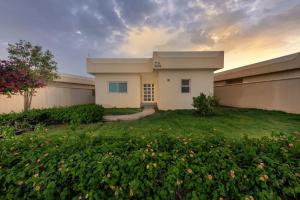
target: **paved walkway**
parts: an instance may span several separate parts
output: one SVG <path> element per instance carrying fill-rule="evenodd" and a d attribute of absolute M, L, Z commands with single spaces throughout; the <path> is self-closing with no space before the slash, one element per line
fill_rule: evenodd
<path fill-rule="evenodd" d="M 145 107 L 142 112 L 134 113 L 135 114 L 119 115 L 109 115 L 103 116 L 103 121 L 108 122 L 125 121 L 137 120 L 153 114 L 155 113 L 155 109 L 151 107 Z"/>

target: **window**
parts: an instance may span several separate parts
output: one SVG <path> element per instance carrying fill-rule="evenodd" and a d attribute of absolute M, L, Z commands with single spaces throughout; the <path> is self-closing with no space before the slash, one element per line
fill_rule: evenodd
<path fill-rule="evenodd" d="M 190 79 L 182 79 L 181 82 L 181 93 L 190 93 Z"/>
<path fill-rule="evenodd" d="M 127 93 L 127 82 L 109 82 L 109 93 Z"/>

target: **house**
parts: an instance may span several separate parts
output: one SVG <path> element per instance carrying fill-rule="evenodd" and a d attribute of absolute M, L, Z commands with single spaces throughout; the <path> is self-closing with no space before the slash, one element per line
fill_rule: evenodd
<path fill-rule="evenodd" d="M 159 109 L 165 110 L 170 109 L 192 109 L 192 97 L 198 96 L 201 92 L 212 95 L 213 89 L 214 71 L 223 68 L 224 62 L 224 51 L 213 51 L 173 52 L 158 51 L 153 53 L 153 58 L 87 58 L 87 72 L 95 76 L 95 102 L 106 107 L 140 107 L 149 104 L 153 104 L 157 105 Z"/>
<path fill-rule="evenodd" d="M 236 107 L 265 109 L 270 110 L 276 110 L 300 114 L 300 52 L 249 65 L 221 72 L 215 74 L 215 89 L 214 94 L 219 97 L 221 105 Z"/>

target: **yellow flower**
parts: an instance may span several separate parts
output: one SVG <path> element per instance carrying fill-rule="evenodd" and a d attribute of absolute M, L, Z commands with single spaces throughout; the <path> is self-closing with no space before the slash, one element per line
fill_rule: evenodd
<path fill-rule="evenodd" d="M 39 177 L 39 173 L 37 173 L 35 174 L 34 175 L 35 178 Z"/>
<path fill-rule="evenodd" d="M 157 165 L 156 162 L 155 164 L 154 162 L 153 165 L 156 169 Z"/>
<path fill-rule="evenodd" d="M 154 152 L 150 155 L 155 156 L 155 153 Z"/>
<path fill-rule="evenodd" d="M 235 178 L 235 174 L 234 170 L 230 170 L 230 176 L 233 178 Z"/>
<path fill-rule="evenodd" d="M 269 178 L 268 175 L 263 175 L 258 179 L 264 182 L 266 182 L 268 179 Z"/>
<path fill-rule="evenodd" d="M 88 199 L 89 198 L 89 194 L 88 193 L 85 195 L 85 199 Z"/>
<path fill-rule="evenodd" d="M 191 174 L 193 173 L 192 169 L 188 168 L 190 169 L 187 169 L 187 171 L 190 175 Z"/>
<path fill-rule="evenodd" d="M 259 169 L 263 169 L 264 167 L 264 163 L 262 162 L 257 166 Z"/>
<path fill-rule="evenodd" d="M 108 172 L 107 177 L 110 178 L 111 176 L 110 172 L 109 174 Z"/>
<path fill-rule="evenodd" d="M 25 183 L 22 181 L 18 181 L 17 185 L 18 184 L 20 186 L 21 186 Z"/>
<path fill-rule="evenodd" d="M 46 153 L 45 152 L 44 157 L 47 157 L 49 154 L 50 153 Z"/>
<path fill-rule="evenodd" d="M 112 185 L 110 185 L 111 190 L 115 190 L 116 188 L 116 186 Z"/>
<path fill-rule="evenodd" d="M 250 196 L 245 197 L 245 200 L 254 200 L 254 197 L 250 195 Z"/>
<path fill-rule="evenodd" d="M 129 194 L 129 195 L 131 198 L 134 194 L 132 190 L 133 189 L 130 189 Z"/>
<path fill-rule="evenodd" d="M 114 196 L 118 196 L 119 194 L 118 190 L 116 190 L 114 194 L 116 195 Z"/>
<path fill-rule="evenodd" d="M 213 179 L 213 176 L 209 174 L 207 177 L 210 181 L 211 180 Z"/>
<path fill-rule="evenodd" d="M 178 179 L 177 178 L 176 185 L 179 185 L 183 183 L 183 181 Z"/>
<path fill-rule="evenodd" d="M 40 186 L 38 185 L 36 186 L 35 186 L 34 190 L 37 192 L 41 191 L 40 190 Z"/>
<path fill-rule="evenodd" d="M 150 167 L 150 165 L 148 163 L 146 166 L 146 169 L 149 169 Z"/>

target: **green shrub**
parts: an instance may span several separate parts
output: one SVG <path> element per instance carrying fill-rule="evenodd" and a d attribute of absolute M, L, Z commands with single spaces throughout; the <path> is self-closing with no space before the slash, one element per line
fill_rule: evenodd
<path fill-rule="evenodd" d="M 15 129 L 14 127 L 6 126 L 0 126 L 0 138 L 10 138 L 14 136 L 15 136 Z"/>
<path fill-rule="evenodd" d="M 171 136 L 123 137 L 92 136 L 86 133 L 80 133 L 57 137 L 42 134 L 38 135 L 25 135 L 9 140 L 0 140 L 0 199 L 130 199 L 184 199 L 245 199 L 251 196 L 255 199 L 298 199 L 300 194 L 300 167 L 299 163 L 300 141 L 299 134 L 290 137 L 278 136 L 272 138 L 252 139 L 244 138 L 237 140 L 227 139 L 214 135 L 199 139 L 184 136 L 175 138 Z"/>
<path fill-rule="evenodd" d="M 81 123 L 80 118 L 78 113 L 74 113 L 71 115 L 70 128 L 73 132 L 74 130 L 75 132 L 76 128 L 77 130 L 80 124 Z"/>
<path fill-rule="evenodd" d="M 196 97 L 193 97 L 193 106 L 196 110 L 196 112 L 202 116 L 204 116 L 216 114 L 217 111 L 219 107 L 219 101 L 217 97 L 213 96 L 206 95 L 203 93 L 201 93 L 200 96 Z"/>
<path fill-rule="evenodd" d="M 67 107 L 63 107 L 43 109 L 33 109 L 29 111 L 20 113 L 16 113 L 4 114 L 0 115 L 0 126 L 8 126 L 15 127 L 16 130 L 34 129 L 37 124 L 42 124 L 46 125 L 59 124 L 69 123 L 72 121 L 72 117 L 75 112 L 78 116 L 80 123 L 90 123 L 100 121 L 102 120 L 104 109 L 101 105 L 77 105 L 75 106 Z"/>

